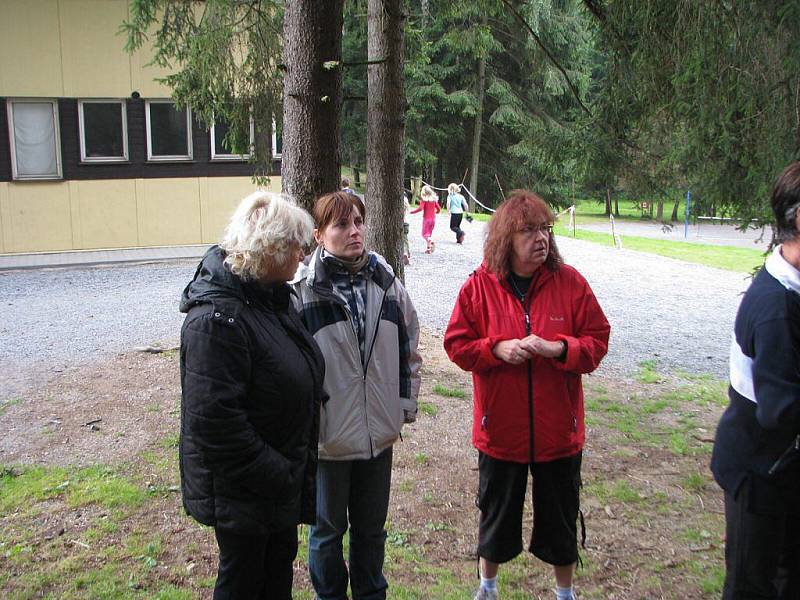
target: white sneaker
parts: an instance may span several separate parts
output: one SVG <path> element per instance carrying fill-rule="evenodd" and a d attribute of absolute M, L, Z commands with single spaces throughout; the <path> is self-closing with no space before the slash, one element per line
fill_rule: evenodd
<path fill-rule="evenodd" d="M 496 589 L 491 590 L 481 587 L 477 591 L 473 600 L 498 600 L 499 597 Z"/>

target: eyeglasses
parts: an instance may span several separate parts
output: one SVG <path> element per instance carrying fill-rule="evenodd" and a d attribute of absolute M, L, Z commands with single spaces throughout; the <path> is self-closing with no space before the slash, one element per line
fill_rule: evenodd
<path fill-rule="evenodd" d="M 522 227 L 518 232 L 526 236 L 532 236 L 538 233 L 545 233 L 550 234 L 553 230 L 553 224 L 542 224 L 537 226 L 529 225 Z"/>

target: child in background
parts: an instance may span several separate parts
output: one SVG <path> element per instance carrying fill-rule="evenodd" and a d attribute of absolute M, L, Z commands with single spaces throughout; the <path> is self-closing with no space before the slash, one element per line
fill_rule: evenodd
<path fill-rule="evenodd" d="M 426 253 L 431 254 L 434 250 L 435 244 L 432 239 L 432 235 L 436 220 L 436 216 L 440 211 L 437 195 L 430 186 L 426 185 L 422 187 L 420 205 L 409 213 L 412 214 L 423 211 L 422 236 L 427 245 Z"/>
<path fill-rule="evenodd" d="M 448 209 L 450 213 L 450 230 L 456 234 L 456 240 L 458 244 L 462 244 L 466 233 L 460 227 L 464 214 L 469 209 L 468 204 L 463 195 L 459 193 L 460 185 L 452 182 L 448 187 Z"/>

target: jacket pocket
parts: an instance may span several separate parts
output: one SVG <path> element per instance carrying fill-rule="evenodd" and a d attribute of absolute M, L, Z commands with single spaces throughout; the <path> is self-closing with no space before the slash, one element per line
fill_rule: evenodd
<path fill-rule="evenodd" d="M 360 378 L 353 381 L 349 386 L 332 392 L 328 401 L 321 407 L 320 418 L 319 451 L 322 456 L 333 458 L 368 452 L 367 435 L 367 422 L 365 416 L 363 385 Z"/>
<path fill-rule="evenodd" d="M 396 382 L 372 381 L 367 384 L 367 403 L 366 407 L 369 432 L 376 449 L 380 450 L 392 444 L 398 437 L 403 425 L 404 419 L 402 404 L 399 394 L 399 387 Z"/>

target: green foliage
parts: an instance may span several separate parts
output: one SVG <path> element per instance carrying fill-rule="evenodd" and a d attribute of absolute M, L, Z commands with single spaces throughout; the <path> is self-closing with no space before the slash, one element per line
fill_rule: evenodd
<path fill-rule="evenodd" d="M 436 416 L 438 413 L 438 409 L 436 405 L 429 402 L 419 402 L 419 408 L 420 412 L 429 416 Z"/>
<path fill-rule="evenodd" d="M 0 417 L 4 414 L 9 407 L 13 406 L 22 402 L 22 398 L 10 398 L 6 399 L 0 399 Z"/>
<path fill-rule="evenodd" d="M 36 504 L 45 500 L 63 497 L 69 506 L 81 506 L 89 504 L 97 504 L 106 508 L 131 507 L 141 505 L 147 499 L 145 490 L 103 466 L 94 466 L 82 469 L 67 469 L 59 467 L 32 467 L 19 470 L 4 468 L 0 474 L 0 512 L 5 513 L 19 511 L 37 511 Z"/>
<path fill-rule="evenodd" d="M 282 31 L 283 2 L 276 0 L 262 0 L 244 3 L 237 0 L 210 0 L 200 3 L 177 0 L 130 0 L 129 17 L 120 28 L 127 38 L 126 50 L 152 47 L 154 64 L 170 69 L 170 73 L 160 80 L 172 89 L 175 103 L 190 105 L 194 114 L 210 127 L 220 117 L 230 126 L 224 144 L 234 153 L 247 153 L 250 149 L 249 129 L 251 117 L 263 133 L 269 134 L 274 120 L 281 126 L 282 77 L 279 67 L 282 63 Z M 268 174 L 271 154 L 269 135 L 258 135 L 254 155 L 261 171 Z"/>
<path fill-rule="evenodd" d="M 463 399 L 467 397 L 467 394 L 464 390 L 446 387 L 439 384 L 435 384 L 433 388 L 433 392 L 441 396 L 459 398 Z"/>
<path fill-rule="evenodd" d="M 597 46 L 603 55 L 590 93 L 595 117 L 588 122 L 587 147 L 591 172 L 612 171 L 614 178 L 593 176 L 596 183 L 607 186 L 623 176 L 632 187 L 659 191 L 671 184 L 692 188 L 703 214 L 734 215 L 746 218 L 768 218 L 767 200 L 773 177 L 800 151 L 800 123 L 796 115 L 797 91 L 800 87 L 800 6 L 795 2 L 718 2 L 687 0 L 650 0 L 641 2 L 608 2 L 603 6 L 603 18 L 597 21 Z"/>
<path fill-rule="evenodd" d="M 650 359 L 652 360 L 644 360 L 639 362 L 639 370 L 636 377 L 639 382 L 646 383 L 658 383 L 662 380 L 656 370 L 657 365 L 657 361 Z"/>

